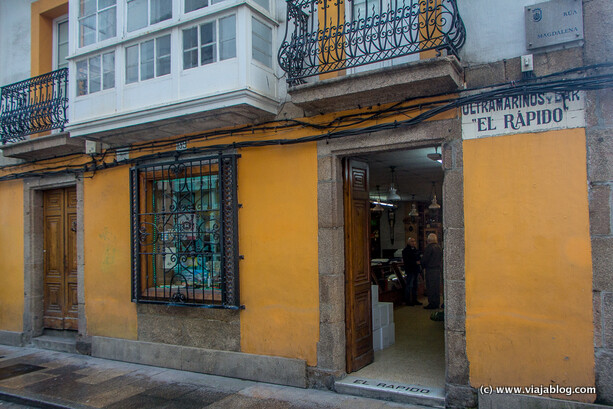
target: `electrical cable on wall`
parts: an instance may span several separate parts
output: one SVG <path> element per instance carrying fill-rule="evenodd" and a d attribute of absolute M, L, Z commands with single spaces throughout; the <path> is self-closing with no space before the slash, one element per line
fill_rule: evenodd
<path fill-rule="evenodd" d="M 413 126 L 447 111 L 455 109 L 467 104 L 483 102 L 498 98 L 550 92 L 563 93 L 604 89 L 613 87 L 613 74 L 592 75 L 583 77 L 554 79 L 563 75 L 613 67 L 613 64 L 599 64 L 590 66 L 576 68 L 525 81 L 500 84 L 484 88 L 476 88 L 457 91 L 458 96 L 406 105 L 417 98 L 409 99 L 375 111 L 354 113 L 339 116 L 325 123 L 317 123 L 296 119 L 279 120 L 227 130 L 216 130 L 168 140 L 147 142 L 135 145 L 116 146 L 107 149 L 101 154 L 88 156 L 83 154 L 64 155 L 40 161 L 28 161 L 17 164 L 1 166 L 0 170 L 22 167 L 33 164 L 40 164 L 43 168 L 22 172 L 16 172 L 0 177 L 0 181 L 5 180 L 32 177 L 42 177 L 60 174 L 72 174 L 81 175 L 98 170 L 154 159 L 215 152 L 233 149 L 279 145 L 289 145 L 368 134 L 392 129 Z M 210 141 L 215 139 L 259 133 L 266 137 L 265 132 L 301 129 L 309 128 L 320 133 L 303 137 L 237 141 L 181 150 L 159 151 L 165 148 L 173 147 L 180 142 Z M 153 151 L 153 153 L 121 161 L 106 162 L 108 155 L 127 148 L 131 152 Z M 401 114 L 407 115 L 413 111 L 421 111 L 421 113 L 408 119 L 360 127 L 355 126 L 376 120 L 380 120 Z M 71 156 L 80 163 L 60 164 Z M 429 97 L 444 97 L 444 94 Z M 323 132 L 333 127 L 334 131 Z"/>

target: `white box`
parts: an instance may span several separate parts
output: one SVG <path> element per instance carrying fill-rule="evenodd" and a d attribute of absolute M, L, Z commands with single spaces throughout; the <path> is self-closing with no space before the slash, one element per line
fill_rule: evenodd
<path fill-rule="evenodd" d="M 387 325 L 381 327 L 381 332 L 382 340 L 381 338 L 382 349 L 384 349 L 390 346 L 390 327 L 391 326 Z"/>
<path fill-rule="evenodd" d="M 386 310 L 387 318 L 386 320 L 388 324 L 394 322 L 393 311 L 393 303 L 389 302 L 384 302 L 386 303 L 378 303 L 381 305 L 385 305 Z M 384 321 L 382 317 L 382 326 Z"/>
<path fill-rule="evenodd" d="M 381 316 L 380 311 L 379 304 L 374 304 L 372 310 L 372 326 L 373 330 L 377 330 L 382 327 L 381 326 Z"/>
<path fill-rule="evenodd" d="M 379 286 L 377 285 L 371 285 L 371 289 L 372 305 L 375 306 L 379 301 Z"/>
<path fill-rule="evenodd" d="M 381 327 L 383 327 L 389 324 L 389 313 L 388 309 L 390 308 L 390 303 L 379 303 L 378 306 L 379 307 L 380 321 Z"/>
<path fill-rule="evenodd" d="M 374 351 L 377 351 L 382 349 L 382 331 L 380 328 L 374 331 L 373 332 L 373 347 Z"/>

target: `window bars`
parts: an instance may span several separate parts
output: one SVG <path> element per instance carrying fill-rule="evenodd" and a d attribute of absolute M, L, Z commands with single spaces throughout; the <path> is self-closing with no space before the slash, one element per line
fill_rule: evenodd
<path fill-rule="evenodd" d="M 62 132 L 67 123 L 68 97 L 67 91 L 68 81 L 68 69 L 64 68 L 2 87 L 0 93 L 0 141 L 4 144 L 25 140 L 27 135 L 59 128 Z"/>
<path fill-rule="evenodd" d="M 239 308 L 238 253 L 238 208 L 236 186 L 236 169 L 237 155 L 217 155 L 219 156 L 160 164 L 139 165 L 131 170 L 132 262 L 132 299 L 138 303 L 160 303 L 223 308 Z"/>
<path fill-rule="evenodd" d="M 285 37 L 278 54 L 278 62 L 288 76 L 287 80 L 290 85 L 304 83 L 304 78 L 324 73 L 355 67 L 430 50 L 445 51 L 455 55 L 465 42 L 465 28 L 458 11 L 456 0 L 287 0 L 287 21 Z"/>

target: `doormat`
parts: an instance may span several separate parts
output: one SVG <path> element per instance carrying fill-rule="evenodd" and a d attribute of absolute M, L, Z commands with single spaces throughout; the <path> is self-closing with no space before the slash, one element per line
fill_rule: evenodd
<path fill-rule="evenodd" d="M 3 380 L 18 376 L 37 371 L 42 370 L 47 368 L 28 364 L 16 364 L 6 367 L 0 368 L 0 380 Z"/>

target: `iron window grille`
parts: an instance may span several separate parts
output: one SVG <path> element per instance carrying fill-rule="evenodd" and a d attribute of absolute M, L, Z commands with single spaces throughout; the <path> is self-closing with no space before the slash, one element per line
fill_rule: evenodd
<path fill-rule="evenodd" d="M 63 131 L 68 121 L 67 113 L 68 107 L 68 96 L 67 92 L 68 80 L 68 68 L 64 68 L 2 87 L 0 91 L 0 140 L 3 145 L 9 143 L 25 140 L 27 136 L 35 133 L 57 129 Z"/>
<path fill-rule="evenodd" d="M 132 300 L 137 303 L 158 303 L 221 308 L 239 308 L 238 215 L 236 168 L 238 155 L 218 155 L 213 157 L 176 161 L 169 163 L 139 165 L 131 169 L 132 284 Z"/>
<path fill-rule="evenodd" d="M 285 36 L 278 53 L 279 66 L 287 73 L 289 85 L 304 83 L 304 78 L 330 72 L 351 68 L 430 50 L 445 51 L 455 55 L 465 42 L 465 28 L 455 0 L 287 0 L 287 20 Z"/>

